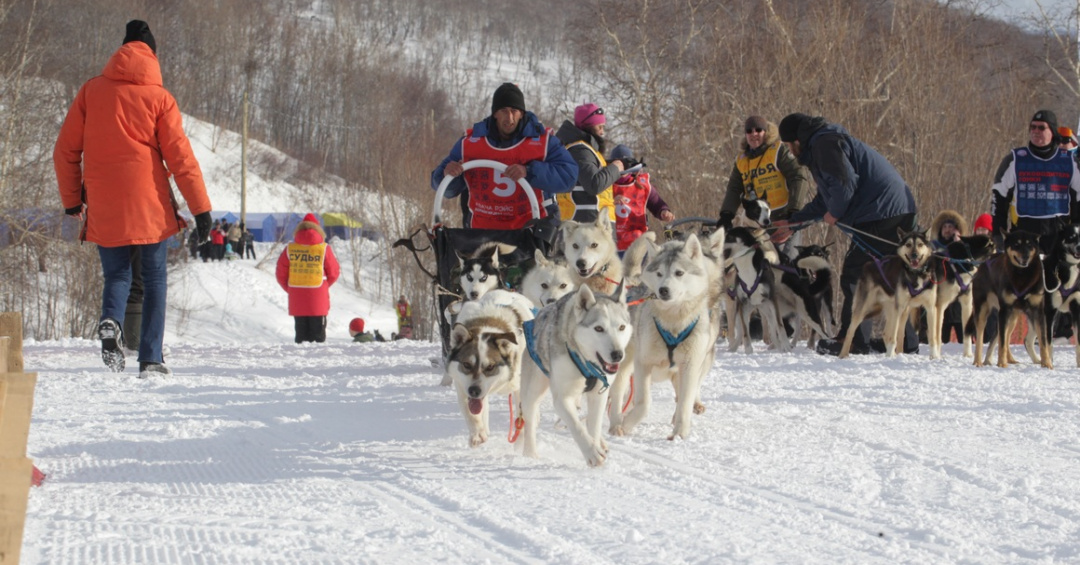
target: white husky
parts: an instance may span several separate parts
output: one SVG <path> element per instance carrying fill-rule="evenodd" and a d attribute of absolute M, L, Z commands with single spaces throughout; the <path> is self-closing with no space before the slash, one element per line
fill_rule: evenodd
<path fill-rule="evenodd" d="M 535 266 L 528 271 L 523 278 L 519 289 L 523 295 L 532 301 L 534 307 L 541 308 L 574 291 L 576 287 L 572 274 L 566 265 L 556 261 L 547 259 L 540 250 L 535 250 Z"/>
<path fill-rule="evenodd" d="M 489 292 L 478 300 L 465 302 L 451 331 L 450 342 L 451 351 L 446 364 L 446 379 L 453 381 L 462 413 L 468 425 L 470 446 L 475 447 L 485 442 L 489 434 L 489 396 L 496 394 L 514 394 L 519 390 L 521 379 L 521 363 L 525 345 L 522 324 L 533 318 L 530 302 L 519 294 L 497 289 Z"/>
<path fill-rule="evenodd" d="M 632 330 L 624 286 L 619 285 L 614 295 L 596 294 L 586 285 L 541 310 L 531 325 L 526 325 L 526 338 L 531 342 L 523 366 L 520 399 L 520 412 L 524 420 L 523 444 L 525 456 L 537 457 L 536 434 L 539 418 L 539 404 L 545 393 L 550 388 L 554 410 L 561 421 L 565 422 L 589 466 L 603 465 L 609 450 L 600 430 L 608 397 L 608 382 L 619 370 L 632 335 Z M 588 410 L 585 424 L 577 416 L 577 404 L 584 392 Z"/>
<path fill-rule="evenodd" d="M 646 248 L 644 259 L 645 267 L 640 279 L 655 295 L 637 308 L 634 319 L 634 353 L 633 377 L 634 391 L 633 408 L 623 417 L 618 414 L 618 407 L 613 406 L 610 415 L 613 435 L 628 434 L 648 413 L 651 403 L 650 383 L 655 380 L 670 380 L 676 389 L 676 407 L 670 439 L 688 437 L 691 414 L 704 412 L 704 406 L 700 401 L 700 386 L 714 362 L 715 344 L 720 332 L 719 287 L 723 272 L 722 253 L 724 230 L 718 230 L 704 243 L 693 233 L 684 241 L 672 241 L 658 247 L 650 240 L 634 243 Z M 613 388 L 612 396 L 616 404 L 621 401 L 625 384 L 619 381 Z M 633 257 L 638 250 L 630 250 L 626 257 Z"/>
<path fill-rule="evenodd" d="M 574 278 L 575 287 L 586 283 L 594 290 L 605 294 L 613 292 L 622 277 L 623 265 L 619 258 L 613 235 L 614 228 L 607 214 L 600 214 L 595 223 L 581 223 L 574 221 L 564 221 L 560 227 L 561 232 L 562 252 Z"/>

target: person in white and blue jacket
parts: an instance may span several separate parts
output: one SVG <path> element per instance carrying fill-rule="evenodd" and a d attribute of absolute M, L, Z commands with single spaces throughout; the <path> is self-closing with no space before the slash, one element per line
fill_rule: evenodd
<path fill-rule="evenodd" d="M 1028 145 L 1011 150 L 1002 161 L 995 175 L 992 188 L 991 211 L 993 218 L 993 236 L 998 243 L 1013 228 L 1039 235 L 1041 252 L 1048 254 L 1053 246 L 1058 232 L 1062 226 L 1080 221 L 1080 173 L 1073 153 L 1061 148 L 1057 133 L 1058 125 L 1056 115 L 1050 110 L 1038 110 L 1029 122 L 1029 140 Z"/>

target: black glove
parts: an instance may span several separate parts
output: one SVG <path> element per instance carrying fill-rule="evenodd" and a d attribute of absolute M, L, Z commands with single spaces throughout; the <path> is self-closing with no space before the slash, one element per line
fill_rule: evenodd
<path fill-rule="evenodd" d="M 195 220 L 198 239 L 200 243 L 205 241 L 209 238 L 212 221 L 210 210 L 195 216 Z"/>
<path fill-rule="evenodd" d="M 624 170 L 629 169 L 639 164 L 639 161 L 633 158 L 621 158 L 620 161 L 622 162 Z"/>
<path fill-rule="evenodd" d="M 733 212 L 721 211 L 717 223 L 717 227 L 723 227 L 727 231 L 732 230 L 733 220 L 735 216 Z"/>
<path fill-rule="evenodd" d="M 83 205 L 81 203 L 79 206 L 64 209 L 65 215 L 72 216 L 79 216 L 83 211 Z"/>

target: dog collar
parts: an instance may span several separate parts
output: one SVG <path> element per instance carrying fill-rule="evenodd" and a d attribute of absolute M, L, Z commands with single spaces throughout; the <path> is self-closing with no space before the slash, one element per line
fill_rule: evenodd
<path fill-rule="evenodd" d="M 572 350 L 568 343 L 567 351 L 571 359 L 579 371 L 587 380 L 591 379 L 599 381 L 604 385 L 600 392 L 610 387 L 605 372 L 594 362 L 583 359 L 579 354 Z M 587 386 L 586 390 L 592 387 Z"/>
<path fill-rule="evenodd" d="M 669 363 L 669 368 L 675 366 L 673 359 L 674 349 L 686 339 L 693 331 L 700 318 L 700 316 L 676 336 L 662 327 L 658 319 L 654 318 L 655 327 L 665 343 L 667 348 Z"/>

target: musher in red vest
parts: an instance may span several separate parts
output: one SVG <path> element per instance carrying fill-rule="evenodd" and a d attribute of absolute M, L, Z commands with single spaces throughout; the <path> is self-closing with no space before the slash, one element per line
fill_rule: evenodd
<path fill-rule="evenodd" d="M 648 230 L 646 210 L 665 223 L 670 222 L 675 218 L 667 204 L 652 186 L 647 172 L 639 171 L 626 174 L 619 178 L 612 186 L 616 220 L 616 241 L 619 252 L 623 252 L 642 234 Z M 609 160 L 630 163 L 635 162 L 633 152 L 628 146 L 620 144 L 614 147 Z"/>
<path fill-rule="evenodd" d="M 431 173 L 431 187 L 437 190 L 445 175 L 457 177 L 447 187 L 444 197 L 451 198 L 467 193 L 467 207 L 463 206 L 465 227 L 488 229 L 518 229 L 524 227 L 532 218 L 527 194 L 518 189 L 518 180 L 525 178 L 535 191 L 541 215 L 557 225 L 558 211 L 553 195 L 571 190 L 578 176 L 578 165 L 550 129 L 542 125 L 535 114 L 526 110 L 522 91 L 513 83 L 503 83 L 494 93 L 492 100 L 492 114 L 472 127 L 452 148 L 449 154 Z M 506 172 L 498 173 L 488 168 L 476 168 L 463 172 L 462 163 L 480 159 L 494 160 L 508 165 Z"/>

